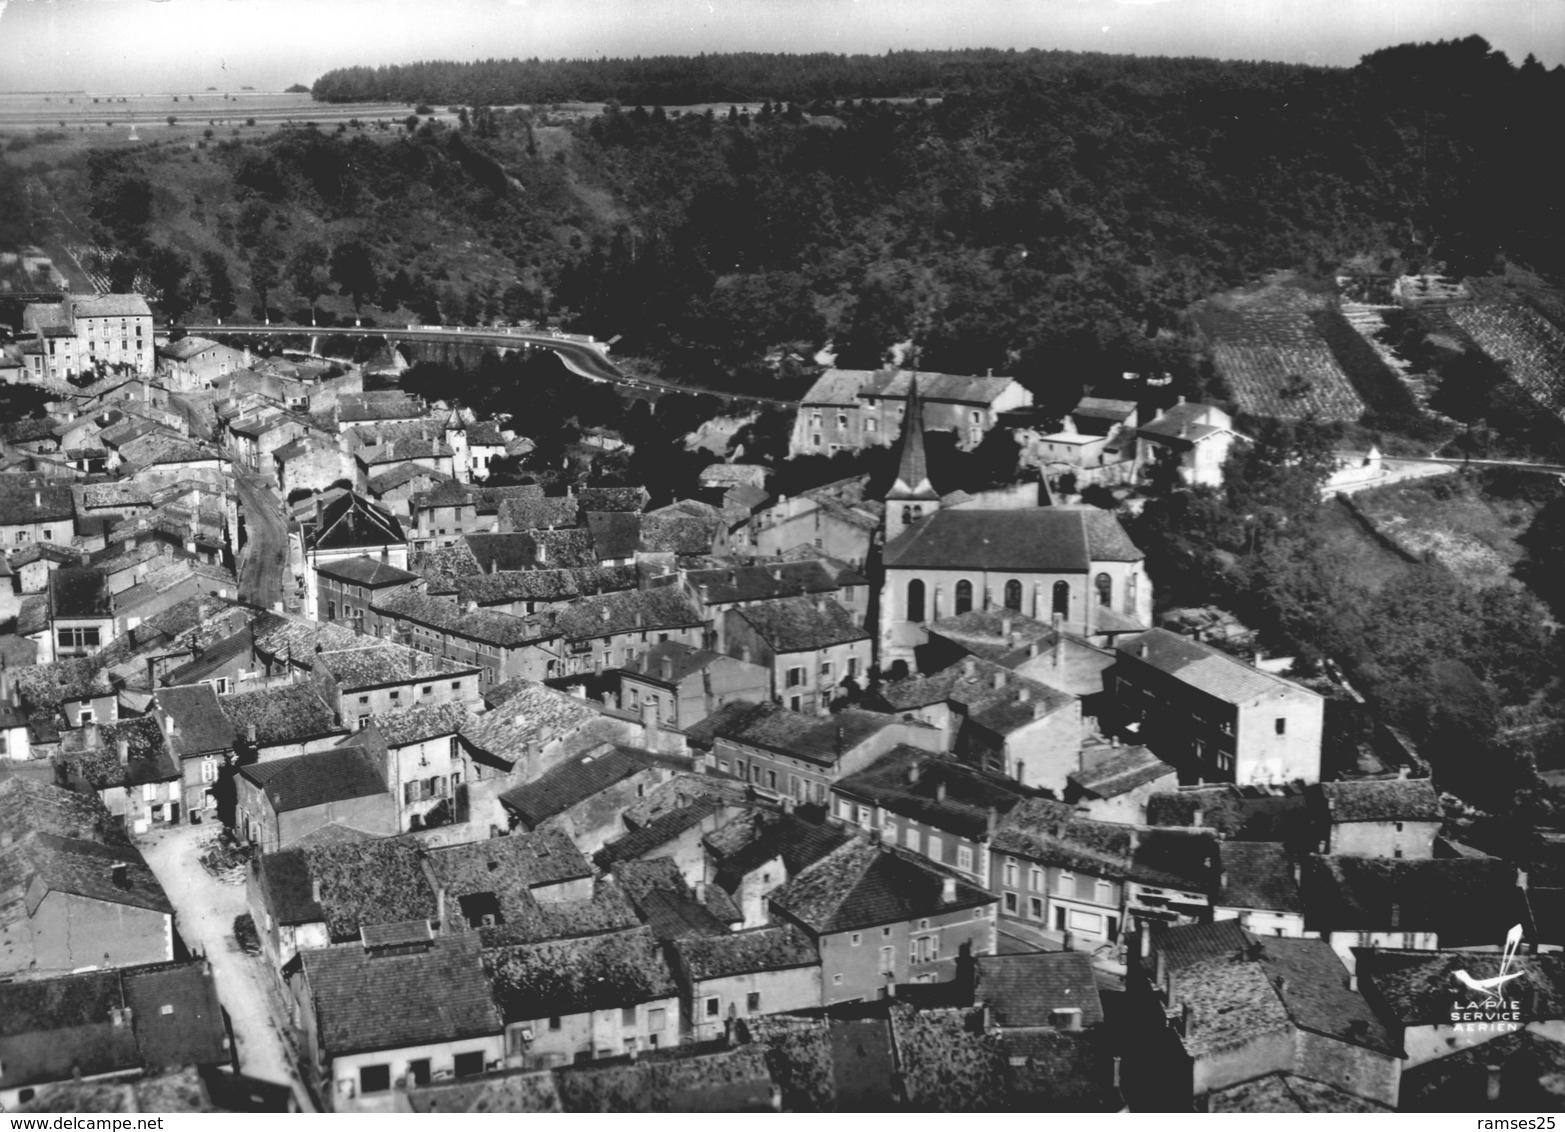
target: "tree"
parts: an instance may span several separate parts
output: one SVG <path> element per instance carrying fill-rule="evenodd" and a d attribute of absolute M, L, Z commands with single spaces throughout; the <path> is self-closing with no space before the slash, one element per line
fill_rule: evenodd
<path fill-rule="evenodd" d="M 202 265 L 206 278 L 208 302 L 214 314 L 220 318 L 233 314 L 236 304 L 235 289 L 228 268 L 227 258 L 220 251 L 210 250 L 202 253 Z"/>
<path fill-rule="evenodd" d="M 179 321 L 192 304 L 194 298 L 190 284 L 190 260 L 182 253 L 165 245 L 158 245 L 152 250 L 147 263 L 149 278 L 154 288 L 159 292 L 162 305 L 171 321 Z"/>
<path fill-rule="evenodd" d="M 250 265 L 251 286 L 257 293 L 263 318 L 269 318 L 268 309 L 269 297 L 282 280 L 283 254 L 274 234 L 266 233 L 261 237 L 252 254 Z"/>
<path fill-rule="evenodd" d="M 368 247 L 359 239 L 350 239 L 338 245 L 332 252 L 330 270 L 332 279 L 338 284 L 341 293 L 351 295 L 356 312 L 361 309 L 364 298 L 375 293 L 379 286 L 378 272 L 374 258 Z"/>
<path fill-rule="evenodd" d="M 288 281 L 299 298 L 309 305 L 312 324 L 316 321 L 315 303 L 317 298 L 327 293 L 330 287 L 329 252 L 321 242 L 312 239 L 304 241 L 288 259 L 287 268 Z"/>

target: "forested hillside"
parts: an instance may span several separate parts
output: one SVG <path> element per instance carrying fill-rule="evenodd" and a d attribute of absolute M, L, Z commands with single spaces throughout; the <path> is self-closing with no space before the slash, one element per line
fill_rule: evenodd
<path fill-rule="evenodd" d="M 1477 38 L 1378 51 L 1353 69 L 1047 53 L 900 54 L 877 59 L 734 57 L 516 66 L 560 78 L 559 96 L 603 94 L 572 71 L 618 83 L 689 80 L 688 99 L 721 76 L 735 98 L 771 90 L 758 111 L 683 112 L 610 102 L 602 116 L 559 116 L 547 109 L 495 111 L 482 103 L 523 94 L 482 85 L 422 87 L 419 96 L 470 101 L 456 127 L 417 119 L 286 131 L 261 142 L 215 142 L 204 153 L 164 147 L 94 155 L 77 169 L 42 173 L 55 197 L 88 212 L 119 257 L 117 278 L 142 270 L 174 315 L 209 304 L 250 313 L 259 297 L 307 318 L 311 307 L 441 321 L 557 320 L 606 338 L 684 381 L 760 391 L 797 389 L 789 363 L 832 341 L 843 364 L 875 365 L 893 343 L 912 340 L 926 369 L 1014 372 L 1050 405 L 1067 406 L 1085 382 L 1127 370 L 1173 371 L 1186 392 L 1202 393 L 1203 376 L 1182 321 L 1190 303 L 1279 267 L 1325 276 L 1346 260 L 1389 272 L 1441 263 L 1457 275 L 1519 260 L 1557 280 L 1565 260 L 1561 196 L 1553 181 L 1555 134 L 1565 106 L 1565 72 L 1510 61 Z M 491 83 L 511 64 L 427 64 L 397 72 Z M 939 95 L 906 103 L 830 97 L 840 89 Z M 769 84 L 770 73 L 823 77 L 825 94 Z"/>

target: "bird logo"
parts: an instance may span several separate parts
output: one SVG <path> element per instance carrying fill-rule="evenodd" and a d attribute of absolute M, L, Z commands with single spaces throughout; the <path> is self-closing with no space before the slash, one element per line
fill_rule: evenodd
<path fill-rule="evenodd" d="M 1520 971 L 1511 972 L 1510 968 L 1522 939 L 1523 929 L 1522 924 L 1517 924 L 1508 932 L 1498 975 L 1485 979 L 1475 979 L 1465 968 L 1454 973 L 1457 980 L 1471 990 L 1491 1000 L 1497 999 L 1501 988 L 1510 981 L 1524 973 Z"/>

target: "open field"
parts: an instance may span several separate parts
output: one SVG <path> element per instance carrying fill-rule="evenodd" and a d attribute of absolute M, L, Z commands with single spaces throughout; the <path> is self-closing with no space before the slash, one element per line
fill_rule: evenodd
<path fill-rule="evenodd" d="M 391 130 L 412 112 L 411 106 L 388 103 L 327 104 L 314 102 L 308 94 L 248 91 L 204 91 L 115 96 L 90 94 L 16 95 L 0 94 L 0 156 L 11 161 L 51 160 L 87 148 L 126 148 L 155 142 L 195 145 L 211 130 L 213 139 L 260 137 L 284 125 L 311 122 L 326 128 L 356 120 L 368 124 L 384 121 Z M 435 107 L 434 118 L 454 121 L 456 116 L 445 107 Z M 166 119 L 175 117 L 172 128 Z"/>
<path fill-rule="evenodd" d="M 1342 563 L 1354 581 L 1372 591 L 1378 591 L 1389 585 L 1395 585 L 1405 577 L 1411 565 L 1376 541 L 1340 501 L 1332 500 L 1321 505 L 1319 530 L 1321 539 L 1333 559 Z"/>
<path fill-rule="evenodd" d="M 1519 583 L 1512 578 L 1513 567 L 1527 555 L 1518 539 L 1525 534 L 1541 505 L 1528 500 L 1500 497 L 1484 490 L 1482 483 L 1457 472 L 1449 475 L 1362 492 L 1356 497 L 1359 504 L 1383 532 L 1414 554 L 1429 554 L 1467 584 L 1478 588 Z"/>

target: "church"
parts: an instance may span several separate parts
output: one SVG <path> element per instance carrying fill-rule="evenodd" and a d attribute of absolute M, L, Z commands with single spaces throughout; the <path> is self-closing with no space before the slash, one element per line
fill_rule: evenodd
<path fill-rule="evenodd" d="M 915 671 L 915 650 L 928 641 L 926 625 L 939 619 L 983 609 L 1011 609 L 1096 643 L 1111 644 L 1118 635 L 1145 630 L 1151 623 L 1152 588 L 1144 572 L 1144 557 L 1112 513 L 1088 505 L 1038 506 L 1019 496 L 997 502 L 987 496 L 946 506 L 930 481 L 920 413 L 906 414 L 897 478 L 886 499 L 883 591 L 881 597 L 880 668 L 889 673 L 899 660 Z"/>

